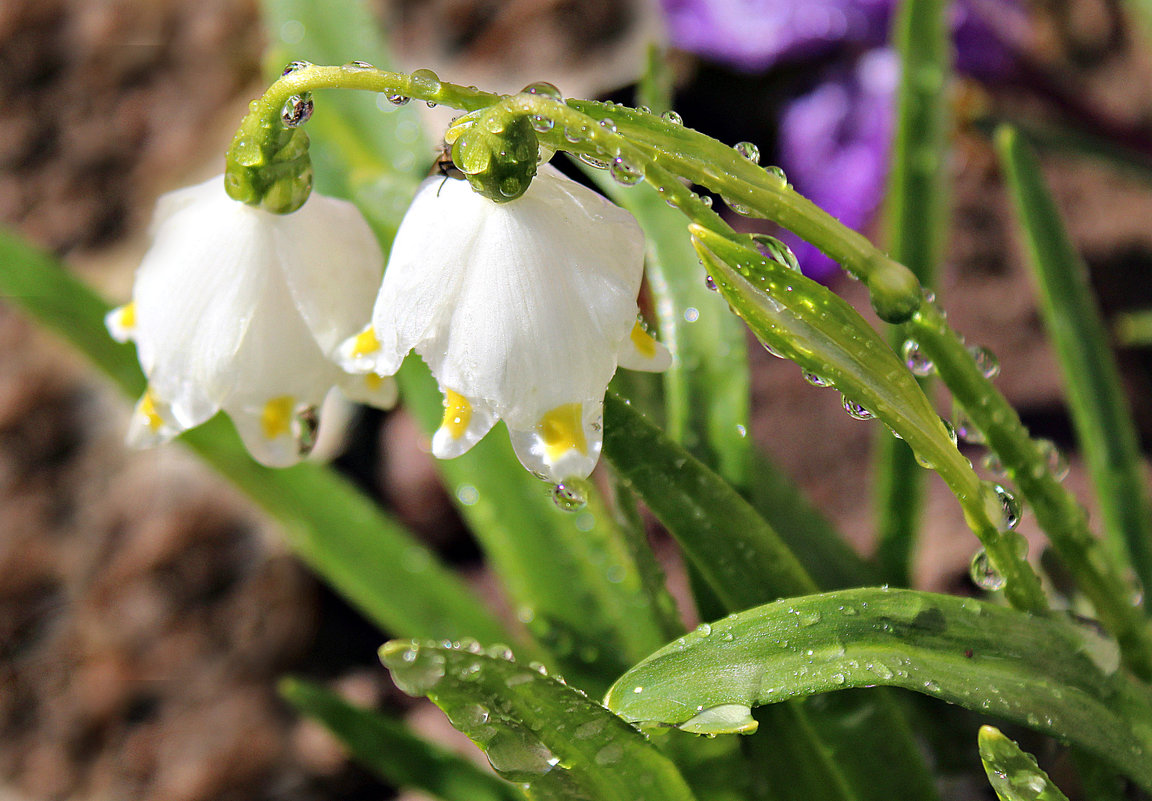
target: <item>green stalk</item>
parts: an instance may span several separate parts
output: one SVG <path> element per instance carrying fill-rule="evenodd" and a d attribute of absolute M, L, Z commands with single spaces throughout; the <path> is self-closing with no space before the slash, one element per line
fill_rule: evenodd
<path fill-rule="evenodd" d="M 950 84 L 949 3 L 945 0 L 902 0 L 894 27 L 894 40 L 902 61 L 896 129 L 886 209 L 890 257 L 905 264 L 924 286 L 933 286 L 947 223 L 945 173 L 949 116 L 947 90 Z M 875 440 L 877 545 L 876 557 L 887 582 L 901 586 L 910 585 L 910 567 L 921 517 L 924 474 L 907 444 L 882 432 Z M 888 341 L 899 354 L 903 340 L 894 329 Z M 919 380 L 926 394 L 930 394 L 928 378 Z"/>

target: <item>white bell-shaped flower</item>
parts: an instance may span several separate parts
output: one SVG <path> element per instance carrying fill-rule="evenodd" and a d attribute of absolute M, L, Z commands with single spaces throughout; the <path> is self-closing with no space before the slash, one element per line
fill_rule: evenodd
<path fill-rule="evenodd" d="M 503 418 L 518 458 L 531 472 L 554 481 L 589 475 L 600 455 L 603 395 L 618 365 L 633 369 L 662 370 L 670 366 L 670 353 L 638 324 L 637 296 L 642 276 L 645 240 L 632 215 L 545 165 L 522 198 L 498 204 L 474 192 L 466 181 L 434 177 L 423 182 L 397 233 L 370 327 L 341 346 L 342 363 L 347 370 L 392 375 L 412 348 L 427 362 L 445 397 L 444 419 L 431 444 L 434 455 L 450 459 L 467 451 Z"/>
<path fill-rule="evenodd" d="M 301 458 L 315 432 L 315 411 L 331 388 L 338 385 L 352 399 L 384 407 L 395 402 L 394 380 L 376 374 L 348 375 L 333 360 L 335 348 L 363 324 L 381 279 L 383 258 L 375 237 L 357 209 L 348 202 L 314 194 L 296 213 L 278 215 L 237 202 L 226 195 L 222 176 L 169 194 L 159 199 L 152 227 L 153 242 L 137 272 L 131 303 L 108 314 L 108 330 L 120 341 L 134 340 L 149 387 L 137 405 L 127 440 L 137 447 L 158 444 L 208 419 L 221 409 L 230 415 L 253 457 L 270 466 L 288 466 Z"/>

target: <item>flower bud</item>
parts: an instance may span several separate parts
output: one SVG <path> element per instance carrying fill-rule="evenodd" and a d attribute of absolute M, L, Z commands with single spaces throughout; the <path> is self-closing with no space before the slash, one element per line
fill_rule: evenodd
<path fill-rule="evenodd" d="M 452 146 L 452 159 L 456 166 L 464 173 L 474 190 L 485 197 L 499 203 L 511 201 L 523 195 L 536 173 L 539 154 L 539 144 L 535 133 L 527 117 L 488 114 L 469 121 L 459 121 L 452 133 L 456 136 Z"/>
<path fill-rule="evenodd" d="M 313 180 L 313 171 L 308 149 L 308 135 L 300 128 L 265 128 L 262 135 L 251 135 L 245 126 L 241 126 L 228 153 L 225 183 L 227 193 L 232 199 L 278 214 L 287 214 L 299 209 L 310 196 Z"/>

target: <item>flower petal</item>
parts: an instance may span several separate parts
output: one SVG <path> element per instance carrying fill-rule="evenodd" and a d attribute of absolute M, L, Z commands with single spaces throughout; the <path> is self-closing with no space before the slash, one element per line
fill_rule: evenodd
<path fill-rule="evenodd" d="M 126 436 L 126 444 L 130 447 L 140 449 L 152 447 L 168 442 L 184 430 L 174 419 L 169 406 L 157 398 L 150 386 L 137 402 L 131 418 Z"/>
<path fill-rule="evenodd" d="M 673 358 L 667 347 L 653 337 L 637 322 L 633 327 L 628 337 L 622 342 L 618 356 L 619 366 L 627 369 L 652 372 L 660 372 L 670 368 Z"/>
<path fill-rule="evenodd" d="M 509 434 L 515 453 L 524 466 L 539 477 L 558 483 L 570 478 L 586 478 L 596 465 L 602 445 L 602 399 L 593 402 L 564 404 L 548 411 L 528 430 L 509 427 Z"/>
<path fill-rule="evenodd" d="M 634 321 L 643 261 L 643 236 L 631 215 L 545 165 L 523 198 L 500 205 L 475 196 L 484 206 L 465 270 L 466 276 L 448 320 L 415 345 L 443 386 L 459 387 L 466 396 L 482 399 L 513 428 L 528 430 L 546 411 L 567 403 L 599 400 L 616 368 L 616 356 Z"/>
<path fill-rule="evenodd" d="M 314 193 L 299 210 L 289 215 L 271 215 L 275 246 L 282 272 L 296 306 L 314 337 L 326 354 L 331 354 L 335 347 L 370 318 L 374 296 L 380 285 L 383 272 L 383 255 L 372 230 L 353 204 Z"/>
<path fill-rule="evenodd" d="M 457 457 L 468 451 L 488 433 L 495 424 L 497 418 L 482 401 L 473 401 L 454 391 L 446 388 L 444 404 L 445 409 L 441 424 L 432 439 L 432 452 L 437 458 L 448 459 Z"/>
<path fill-rule="evenodd" d="M 372 372 L 364 374 L 350 374 L 346 373 L 341 377 L 338 385 L 341 391 L 349 400 L 386 410 L 394 406 L 398 397 L 398 389 L 395 380 L 389 376 L 382 376 Z"/>
<path fill-rule="evenodd" d="M 280 396 L 269 399 L 259 406 L 225 407 L 226 411 L 232 419 L 239 434 L 248 450 L 257 461 L 269 467 L 286 467 L 298 463 L 303 456 L 297 412 L 298 404 L 292 396 Z"/>

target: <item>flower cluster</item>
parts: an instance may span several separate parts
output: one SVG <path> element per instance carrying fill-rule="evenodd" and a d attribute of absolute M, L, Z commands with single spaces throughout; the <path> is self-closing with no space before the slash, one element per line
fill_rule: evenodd
<path fill-rule="evenodd" d="M 223 410 L 231 416 L 253 457 L 270 466 L 290 465 L 303 456 L 309 417 L 330 389 L 337 387 L 356 400 L 387 408 L 396 399 L 392 376 L 412 348 L 427 362 L 445 394 L 445 415 L 432 446 L 438 458 L 462 455 L 503 418 L 520 461 L 535 474 L 556 481 L 589 475 L 599 456 L 602 396 L 617 366 L 660 371 L 670 364 L 670 355 L 638 323 L 637 295 L 643 271 L 643 236 L 632 216 L 545 165 L 523 196 L 500 204 L 475 192 L 467 181 L 438 177 L 425 181 L 399 229 L 383 281 L 381 252 L 367 223 L 350 203 L 314 194 L 298 211 L 280 216 L 227 197 L 222 178 L 164 196 L 157 205 L 153 244 L 138 271 L 131 303 L 110 313 L 107 326 L 118 340 L 134 340 L 149 383 L 133 417 L 128 441 L 141 447 L 166 440 Z"/>

